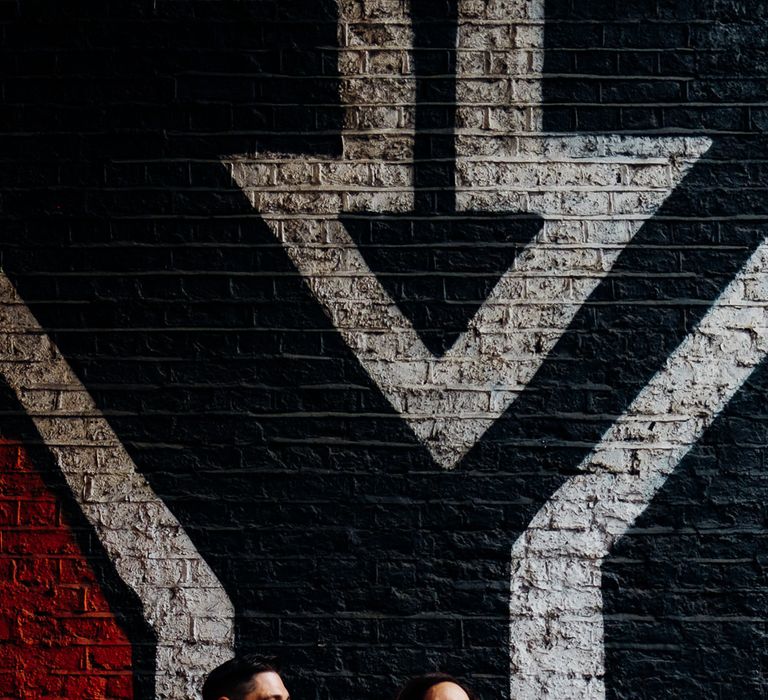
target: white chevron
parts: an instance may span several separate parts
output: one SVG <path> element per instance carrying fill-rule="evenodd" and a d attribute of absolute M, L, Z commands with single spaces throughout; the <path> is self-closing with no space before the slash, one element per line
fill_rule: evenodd
<path fill-rule="evenodd" d="M 520 395 L 593 290 L 611 269 L 622 250 L 711 145 L 708 138 L 541 134 L 541 67 L 543 60 L 543 3 L 525 0 L 461 1 L 458 39 L 457 210 L 516 211 L 543 216 L 543 230 L 507 271 L 453 347 L 439 359 L 428 350 L 367 265 L 338 218 L 349 211 L 408 212 L 413 202 L 411 160 L 414 80 L 409 68 L 412 37 L 407 2 L 384 18 L 360 16 L 359 3 L 341 0 L 339 25 L 341 90 L 347 113 L 343 155 L 339 159 L 266 153 L 228 158 L 234 180 L 246 192 L 364 368 L 441 466 L 451 469 Z M 378 52 L 386 53 L 386 63 L 371 65 Z M 477 90 L 479 83 L 494 89 Z"/>

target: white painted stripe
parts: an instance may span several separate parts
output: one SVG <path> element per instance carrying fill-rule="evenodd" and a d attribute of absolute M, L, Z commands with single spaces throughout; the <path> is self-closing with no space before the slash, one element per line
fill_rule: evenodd
<path fill-rule="evenodd" d="M 697 326 L 611 428 L 580 468 L 583 473 L 568 480 L 541 509 L 512 549 L 511 612 L 511 697 L 517 700 L 604 698 L 603 606 L 601 588 L 601 565 L 613 546 L 642 513 L 676 467 L 768 353 L 768 242 L 763 242 Z"/>
<path fill-rule="evenodd" d="M 490 137 L 520 133 L 540 134 L 543 130 L 542 93 L 542 76 L 544 64 L 544 2 L 540 0 L 459 0 L 459 17 L 457 71 L 458 133 L 481 133 Z"/>
<path fill-rule="evenodd" d="M 232 655 L 234 639 L 234 609 L 221 585 L 175 517 L 152 490 L 72 369 L 46 334 L 5 275 L 0 275 L 0 312 L 3 326 L 0 332 L 0 372 L 31 419 L 57 463 L 75 499 L 99 539 L 122 581 L 139 596 L 145 618 L 157 636 L 156 674 L 156 698 L 166 700 L 182 700 L 199 695 L 202 675 Z"/>
<path fill-rule="evenodd" d="M 345 107 L 344 130 L 342 137 L 344 156 L 354 159 L 364 153 L 367 158 L 390 159 L 393 151 L 411 154 L 413 146 L 415 83 L 410 52 L 413 42 L 409 1 L 388 2 L 384 8 L 354 0 L 338 0 L 339 19 L 337 35 L 339 44 L 338 66 L 340 78 L 340 96 Z"/>

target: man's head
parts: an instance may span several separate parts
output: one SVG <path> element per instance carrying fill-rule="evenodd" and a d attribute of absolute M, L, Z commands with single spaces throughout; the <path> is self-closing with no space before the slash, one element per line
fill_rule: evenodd
<path fill-rule="evenodd" d="M 456 683 L 451 681 L 445 681 L 437 684 L 429 688 L 424 696 L 424 700 L 471 700 L 468 694 L 462 687 Z"/>
<path fill-rule="evenodd" d="M 397 700 L 476 700 L 471 691 L 462 686 L 455 678 L 443 673 L 430 673 L 410 679 L 397 696 Z"/>
<path fill-rule="evenodd" d="M 275 667 L 259 658 L 250 657 L 236 657 L 228 661 L 211 671 L 203 686 L 203 700 L 291 700 L 282 680 Z"/>

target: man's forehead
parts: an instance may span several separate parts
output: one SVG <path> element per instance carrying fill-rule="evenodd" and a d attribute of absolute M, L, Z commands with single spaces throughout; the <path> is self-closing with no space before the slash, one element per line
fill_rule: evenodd
<path fill-rule="evenodd" d="M 468 700 L 467 694 L 458 684 L 451 682 L 443 682 L 435 685 L 428 689 L 425 700 Z"/>
<path fill-rule="evenodd" d="M 252 689 L 247 695 L 245 700 L 284 700 L 289 697 L 287 690 L 279 674 L 274 671 L 263 671 L 253 676 L 252 683 Z"/>

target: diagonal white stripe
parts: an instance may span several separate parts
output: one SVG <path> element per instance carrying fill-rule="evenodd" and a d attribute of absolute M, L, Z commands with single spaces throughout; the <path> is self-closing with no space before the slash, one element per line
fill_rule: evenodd
<path fill-rule="evenodd" d="M 612 427 L 580 468 L 583 473 L 568 480 L 539 511 L 524 534 L 515 542 L 512 552 L 511 611 L 511 697 L 521 700 L 547 698 L 603 700 L 605 693 L 602 677 L 604 670 L 601 564 L 615 543 L 643 512 L 675 468 L 768 353 L 768 242 L 762 244 L 696 327 Z"/>
<path fill-rule="evenodd" d="M 157 699 L 180 700 L 198 696 L 202 675 L 232 655 L 234 636 L 234 611 L 226 593 L 177 520 L 145 480 L 80 381 L 18 295 L 8 278 L 0 273 L 0 311 L 3 320 L 0 336 L 0 373 L 34 423 L 39 434 L 56 461 L 74 497 L 125 584 L 136 593 L 142 605 L 144 616 L 157 638 L 155 691 Z"/>

